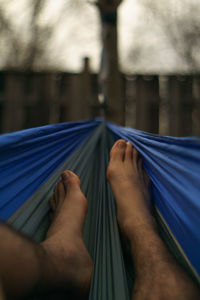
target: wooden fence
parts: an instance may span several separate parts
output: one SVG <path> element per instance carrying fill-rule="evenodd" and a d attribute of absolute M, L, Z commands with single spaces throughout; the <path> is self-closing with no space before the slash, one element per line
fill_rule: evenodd
<path fill-rule="evenodd" d="M 96 117 L 104 115 L 105 106 L 100 104 L 99 100 L 97 78 L 97 74 L 91 74 L 86 67 L 80 74 L 64 73 L 31 73 L 7 71 L 0 72 L 0 129 L 1 133 L 14 131 L 27 128 L 60 122 L 92 119 Z M 123 74 L 122 77 L 124 89 L 124 99 L 123 100 L 125 125 L 150 132 L 178 136 L 193 135 L 200 136 L 200 76 L 192 76 L 188 75 L 182 76 L 133 75 L 129 76 Z M 110 119 L 117 123 L 114 114 Z"/>
<path fill-rule="evenodd" d="M 155 75 L 149 76 L 143 76 L 134 76 L 126 77 L 126 121 L 127 119 L 126 125 L 146 131 L 168 135 L 177 136 L 184 136 L 191 135 L 200 136 L 200 77 L 196 75 L 195 76 L 189 75 L 179 76 L 175 75 L 165 76 L 159 76 Z"/>

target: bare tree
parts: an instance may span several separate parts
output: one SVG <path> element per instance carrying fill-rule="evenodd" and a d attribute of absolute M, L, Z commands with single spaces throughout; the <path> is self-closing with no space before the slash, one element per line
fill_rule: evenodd
<path fill-rule="evenodd" d="M 29 17 L 26 24 L 23 25 L 30 29 L 27 35 L 27 39 L 24 39 L 23 33 L 19 30 L 17 31 L 16 27 L 11 17 L 7 16 L 6 11 L 6 2 L 0 4 L 0 29 L 1 41 L 5 44 L 1 48 L 1 52 L 5 54 L 4 68 L 30 69 L 34 67 L 35 64 L 38 59 L 43 59 L 43 55 L 45 50 L 46 45 L 50 38 L 53 31 L 53 28 L 48 27 L 44 28 L 40 28 L 38 24 L 38 18 L 44 5 L 45 5 L 45 0 L 30 0 L 29 3 L 29 8 L 30 12 Z M 18 12 L 16 10 L 16 17 L 18 16 Z"/>
<path fill-rule="evenodd" d="M 38 24 L 38 19 L 45 3 L 45 0 L 36 0 L 31 3 L 32 8 L 32 12 L 30 22 L 31 29 L 30 34 L 31 38 L 26 49 L 26 54 L 24 55 L 24 59 L 23 63 L 25 69 L 32 69 L 34 66 L 38 58 L 42 58 L 41 57 L 44 51 L 43 46 L 43 42 L 41 41 L 45 41 L 47 43 L 49 39 L 52 32 L 50 28 L 41 29 Z"/>
<path fill-rule="evenodd" d="M 157 25 L 164 35 L 166 40 L 174 51 L 180 63 L 182 63 L 187 71 L 193 73 L 199 72 L 200 66 L 200 58 L 199 54 L 200 42 L 200 21 L 199 17 L 200 13 L 200 6 L 199 1 L 195 0 L 191 0 L 173 1 L 171 0 L 167 1 L 161 0 L 157 1 L 153 0 L 142 0 L 140 2 L 143 6 L 145 10 L 145 14 L 151 16 L 153 21 Z"/>
<path fill-rule="evenodd" d="M 13 3 L 10 1 L 0 1 L 0 40 L 2 64 L 4 68 L 24 69 L 26 70 L 31 69 L 46 68 L 50 65 L 49 46 L 54 38 L 57 29 L 62 23 L 64 29 L 66 26 L 66 16 L 73 13 L 77 25 L 77 16 L 83 8 L 84 2 L 80 0 L 67 1 L 63 2 L 61 9 L 58 12 L 54 20 L 41 24 L 40 20 L 49 3 L 49 0 L 28 0 L 26 6 L 24 7 L 19 4 L 19 7 L 15 7 L 11 10 L 15 11 L 11 16 L 8 12 L 10 7 Z M 22 17 L 25 19 L 24 24 L 19 25 L 16 21 Z M 60 49 L 56 51 L 56 46 L 54 51 L 59 53 Z M 76 29 L 72 32 L 75 36 Z M 64 38 L 62 47 L 65 42 Z"/>

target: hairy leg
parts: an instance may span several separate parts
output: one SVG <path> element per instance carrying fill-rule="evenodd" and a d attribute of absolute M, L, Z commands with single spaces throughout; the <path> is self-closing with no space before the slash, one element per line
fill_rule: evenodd
<path fill-rule="evenodd" d="M 62 174 L 62 179 L 55 188 L 54 195 L 51 199 L 51 203 L 52 213 L 51 211 L 52 222 L 44 242 L 40 244 L 35 243 L 27 237 L 20 234 L 7 225 L 0 223 L 0 273 L 2 285 L 6 298 L 15 299 L 22 298 L 35 291 L 42 292 L 54 290 L 64 291 L 68 293 L 73 294 L 76 299 L 87 299 L 88 296 L 93 264 L 89 254 L 82 240 L 82 231 L 87 209 L 87 201 L 80 189 L 80 182 L 77 176 L 71 171 L 67 171 Z"/>
<path fill-rule="evenodd" d="M 117 205 L 117 210 L 118 222 L 121 230 L 130 243 L 132 258 L 133 258 L 136 278 L 132 295 L 132 300 L 142 300 L 146 299 L 150 300 L 167 299 L 199 299 L 200 295 L 199 290 L 180 266 L 176 262 L 158 235 L 156 224 L 153 217 L 150 212 L 150 199 L 149 186 L 150 182 L 148 177 L 142 167 L 142 161 L 138 153 L 129 142 L 127 143 L 123 140 L 118 140 L 111 150 L 110 157 L 110 161 L 107 172 L 107 176 L 115 197 Z"/>

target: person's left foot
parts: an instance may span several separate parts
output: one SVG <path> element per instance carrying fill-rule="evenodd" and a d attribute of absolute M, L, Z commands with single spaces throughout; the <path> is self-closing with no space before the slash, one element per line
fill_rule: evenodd
<path fill-rule="evenodd" d="M 62 180 L 57 185 L 54 190 L 54 194 L 50 199 L 52 223 L 47 233 L 46 240 L 41 245 L 50 259 L 50 266 L 46 266 L 49 271 L 49 275 L 54 281 L 54 285 L 60 288 L 66 288 L 67 291 L 75 291 L 75 295 L 76 299 L 84 299 L 88 297 L 93 266 L 93 263 L 84 243 L 82 237 L 82 232 L 87 210 L 87 201 L 80 188 L 80 180 L 72 171 L 65 171 L 62 175 Z"/>

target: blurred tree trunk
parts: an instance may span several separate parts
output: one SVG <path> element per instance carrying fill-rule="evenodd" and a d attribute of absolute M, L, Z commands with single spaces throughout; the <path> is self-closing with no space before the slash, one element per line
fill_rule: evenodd
<path fill-rule="evenodd" d="M 27 70 L 31 70 L 34 66 L 37 59 L 41 54 L 41 46 L 42 48 L 40 37 L 41 33 L 41 29 L 38 25 L 38 19 L 42 10 L 43 6 L 44 6 L 45 2 L 44 0 L 34 0 L 32 3 L 32 7 L 31 24 L 32 30 L 31 35 L 31 39 L 27 49 L 27 53 L 25 58 L 24 61 L 24 68 Z"/>
<path fill-rule="evenodd" d="M 104 105 L 105 109 L 105 116 L 107 120 L 114 122 L 121 125 L 124 125 L 124 101 L 122 85 L 122 77 L 119 71 L 118 64 L 118 51 L 117 28 L 117 9 L 122 0 L 98 0 L 96 3 L 99 9 L 100 14 L 101 18 L 102 28 L 102 39 L 103 47 L 102 51 L 101 64 L 99 74 L 99 90 L 100 98 Z"/>

